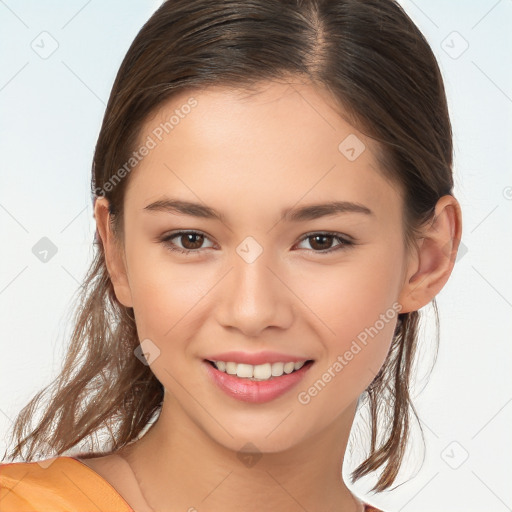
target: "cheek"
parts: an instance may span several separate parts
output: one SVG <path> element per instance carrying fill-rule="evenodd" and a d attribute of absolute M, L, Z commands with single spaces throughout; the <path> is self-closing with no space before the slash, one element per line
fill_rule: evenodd
<path fill-rule="evenodd" d="M 322 324 L 329 329 L 322 327 L 322 339 L 324 354 L 316 370 L 298 391 L 298 401 L 305 409 L 313 424 L 311 428 L 320 428 L 326 422 L 332 421 L 360 396 L 372 381 L 386 359 L 392 341 L 398 314 L 395 300 L 397 279 L 393 272 L 394 265 L 387 267 L 381 259 L 377 266 L 383 273 L 377 276 L 364 265 L 360 268 L 355 265 L 350 267 L 350 272 L 339 271 L 337 286 L 325 280 L 323 295 L 317 288 L 315 293 L 308 295 L 308 304 L 312 310 L 321 315 Z"/>
<path fill-rule="evenodd" d="M 375 246 L 372 251 L 361 252 L 335 267 L 325 267 L 320 273 L 317 269 L 301 281 L 301 289 L 298 293 L 310 310 L 315 313 L 325 356 L 322 360 L 318 373 L 329 372 L 337 377 L 326 375 L 324 379 L 334 383 L 328 385 L 334 394 L 347 395 L 347 390 L 351 390 L 347 398 L 355 399 L 369 384 L 382 365 L 387 355 L 393 336 L 400 306 L 396 301 L 398 296 L 402 261 L 399 255 L 383 243 L 381 251 Z"/>
<path fill-rule="evenodd" d="M 313 311 L 325 328 L 326 339 L 347 340 L 373 324 L 392 307 L 399 295 L 402 264 L 402 257 L 383 243 L 382 245 L 355 252 L 336 265 L 313 266 L 306 272 L 302 274 L 300 280 L 295 280 L 294 288 L 307 307 Z M 387 317 L 394 311 L 392 308 Z"/>
<path fill-rule="evenodd" d="M 156 268 L 150 271 L 145 272 L 143 280 L 133 282 L 132 290 L 133 302 L 137 317 L 137 325 L 141 336 L 152 337 L 163 341 L 167 339 L 181 339 L 181 335 L 186 332 L 189 337 L 193 329 L 192 320 L 197 312 L 193 310 L 207 293 L 209 288 L 203 284 L 197 282 L 198 277 L 190 276 L 187 280 L 182 270 L 178 278 L 159 273 Z"/>
<path fill-rule="evenodd" d="M 211 273 L 201 272 L 198 266 L 185 264 L 174 264 L 170 262 L 170 257 L 165 250 L 159 247 L 143 248 L 135 244 L 128 250 L 128 266 L 130 270 L 130 286 L 140 339 L 147 338 L 159 340 L 170 338 L 174 340 L 181 339 L 178 334 L 186 330 L 190 336 L 191 325 L 189 321 L 194 315 L 194 309 L 213 286 Z"/>

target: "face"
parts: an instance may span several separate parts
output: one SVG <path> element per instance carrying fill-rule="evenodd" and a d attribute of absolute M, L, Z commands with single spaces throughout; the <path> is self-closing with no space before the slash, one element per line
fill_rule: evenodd
<path fill-rule="evenodd" d="M 198 93 L 181 93 L 146 122 L 139 141 L 152 147 L 130 175 L 124 202 L 124 247 L 125 285 L 116 284 L 116 293 L 121 303 L 134 308 L 138 332 L 153 372 L 166 389 L 165 407 L 200 429 L 216 441 L 235 450 L 249 441 L 267 453 L 292 447 L 340 421 L 376 375 L 389 349 L 401 304 L 397 304 L 406 272 L 407 258 L 401 226 L 403 202 L 399 189 L 380 174 L 372 142 L 341 118 L 327 95 L 311 86 L 268 83 L 257 94 L 245 95 L 223 88 L 211 88 Z M 272 380 L 253 380 L 219 371 L 206 361 L 217 359 L 242 365 L 228 365 L 228 371 L 255 371 L 244 365 L 252 361 L 259 379 L 276 372 Z M 303 367 L 288 374 L 280 363 L 308 361 Z M 186 211 L 170 201 L 198 203 Z M 161 126 L 174 115 L 172 129 Z M 338 202 L 338 209 L 312 205 L 326 205 Z"/>

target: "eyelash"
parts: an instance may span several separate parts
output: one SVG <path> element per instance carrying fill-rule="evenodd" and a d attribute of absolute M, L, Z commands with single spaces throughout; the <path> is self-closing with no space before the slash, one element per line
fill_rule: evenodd
<path fill-rule="evenodd" d="M 305 235 L 299 242 L 299 243 L 316 236 L 320 236 L 331 237 L 341 243 L 332 248 L 320 251 L 310 250 L 314 253 L 323 255 L 350 248 L 356 244 L 352 241 L 339 235 L 338 233 L 326 232 L 313 232 Z M 194 253 L 199 253 L 201 249 L 189 250 L 180 248 L 170 241 L 177 237 L 189 234 L 197 235 L 201 235 L 207 238 L 204 233 L 197 231 L 178 231 L 162 237 L 160 241 L 164 244 L 167 249 L 173 252 L 184 254 L 186 256 L 193 256 Z"/>

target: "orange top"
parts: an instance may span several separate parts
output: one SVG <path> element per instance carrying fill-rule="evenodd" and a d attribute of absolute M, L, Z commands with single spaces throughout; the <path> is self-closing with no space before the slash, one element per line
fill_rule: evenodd
<path fill-rule="evenodd" d="M 21 462 L 0 464 L 0 512 L 135 512 L 111 485 L 106 480 L 93 470 L 78 460 L 67 456 L 58 457 L 36 462 Z"/>
<path fill-rule="evenodd" d="M 35 462 L 20 462 L 0 464 L 0 512 L 135 512 L 109 482 L 89 467 L 73 457 L 63 456 Z M 372 506 L 365 504 L 365 512 L 382 512 Z"/>

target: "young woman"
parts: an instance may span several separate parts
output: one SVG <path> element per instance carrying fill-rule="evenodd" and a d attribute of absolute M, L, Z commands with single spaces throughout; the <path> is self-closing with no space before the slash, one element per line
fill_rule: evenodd
<path fill-rule="evenodd" d="M 8 458 L 24 460 L 0 465 L 0 510 L 230 511 L 376 511 L 350 491 L 342 477 L 343 460 L 356 412 L 368 405 L 371 434 L 368 456 L 352 473 L 353 480 L 379 470 L 375 491 L 387 490 L 396 479 L 407 443 L 412 406 L 409 394 L 421 308 L 434 301 L 452 273 L 462 229 L 460 207 L 453 195 L 451 128 L 441 74 L 428 43 L 400 6 L 391 0 L 257 0 L 245 1 L 168 0 L 155 12 L 133 41 L 115 80 L 94 155 L 92 187 L 97 228 L 96 255 L 84 283 L 73 336 L 61 375 L 52 385 L 51 401 L 37 427 L 28 427 L 41 393 L 23 409 L 13 429 L 16 445 Z M 82 443 L 101 433 L 108 437 L 86 449 Z"/>

